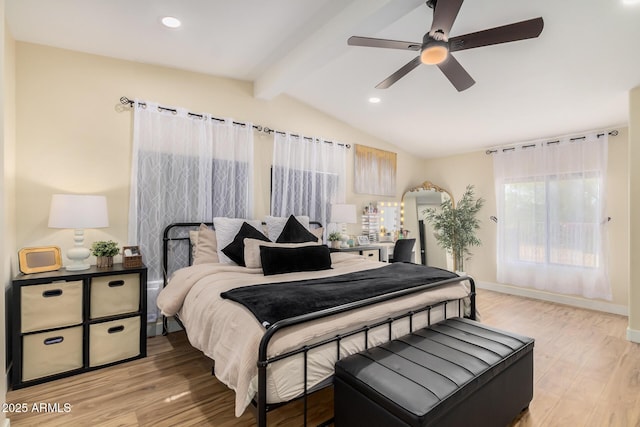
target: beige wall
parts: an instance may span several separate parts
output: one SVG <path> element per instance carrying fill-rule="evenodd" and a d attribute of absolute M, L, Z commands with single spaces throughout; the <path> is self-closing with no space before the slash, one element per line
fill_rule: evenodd
<path fill-rule="evenodd" d="M 0 279 L 2 280 L 4 292 L 0 295 L 0 305 L 2 313 L 0 317 L 0 365 L 2 374 L 0 376 L 0 394 L 3 404 L 6 400 L 7 380 L 5 354 L 6 347 L 5 334 L 6 307 L 5 302 L 5 293 L 10 287 L 11 279 L 15 272 L 11 254 L 15 253 L 15 189 L 15 49 L 15 44 L 4 24 L 4 1 L 0 0 L 0 22 L 2 26 L 0 33 L 2 37 L 0 44 L 0 68 L 2 74 L 0 78 L 0 136 L 0 151 L 2 158 L 0 165 L 2 179 L 0 183 L 0 220 L 3 241 L 0 247 Z M 0 424 L 5 425 L 7 415 L 3 412 L 0 416 Z"/>
<path fill-rule="evenodd" d="M 629 151 L 628 159 L 629 175 L 629 185 L 630 215 L 628 225 L 630 240 L 629 245 L 630 257 L 630 265 L 640 265 L 640 223 L 638 219 L 640 215 L 640 168 L 636 167 L 640 164 L 640 85 L 630 92 L 629 113 L 629 139 L 628 143 Z M 640 282 L 634 275 L 635 271 L 628 267 L 629 299 L 629 326 L 627 335 L 630 340 L 640 343 Z"/>
<path fill-rule="evenodd" d="M 490 283 L 496 283 L 496 224 L 488 218 L 496 213 L 492 157 L 483 151 L 427 161 L 423 178 L 449 190 L 456 201 L 461 197 L 467 184 L 475 185 L 476 196 L 484 198 L 486 202 L 479 214 L 482 223 L 478 235 L 483 243 L 481 247 L 470 249 L 474 254 L 471 260 L 465 263 L 465 270 L 477 280 Z M 628 303 L 628 294 L 629 280 L 627 272 L 629 267 L 628 228 L 629 209 L 627 196 L 628 188 L 627 178 L 628 174 L 627 158 L 629 153 L 627 144 L 628 133 L 626 128 L 620 128 L 618 136 L 609 136 L 609 157 L 607 191 L 607 211 L 612 220 L 609 224 L 610 249 L 609 254 L 610 269 L 609 274 L 613 292 L 613 299 L 611 303 L 616 307 L 608 307 L 606 303 L 590 306 L 591 302 L 577 297 L 573 301 L 563 298 L 561 302 L 571 302 L 595 308 L 625 311 Z M 538 296 L 553 300 L 555 296 L 538 294 Z"/>
<path fill-rule="evenodd" d="M 465 264 L 465 270 L 483 282 L 496 282 L 495 251 L 495 224 L 488 218 L 496 213 L 491 156 L 478 152 L 438 159 L 422 160 L 401 151 L 389 144 L 286 96 L 269 101 L 254 99 L 251 83 L 79 53 L 25 43 L 16 43 L 16 138 L 15 187 L 16 235 L 7 252 L 14 254 L 17 249 L 24 246 L 57 244 L 64 250 L 70 246 L 71 235 L 66 231 L 48 229 L 46 225 L 51 194 L 58 192 L 99 193 L 108 195 L 111 227 L 87 232 L 87 242 L 108 237 L 126 243 L 131 149 L 131 110 L 123 109 L 118 100 L 123 96 L 158 102 L 163 105 L 178 106 L 274 128 L 318 136 L 351 144 L 362 144 L 398 152 L 397 197 L 391 198 L 353 194 L 353 149 L 350 153 L 347 201 L 361 207 L 373 200 L 399 200 L 405 190 L 429 180 L 451 191 L 455 199 L 459 198 L 467 184 L 475 184 L 477 195 L 487 199 L 481 214 L 482 226 L 479 235 L 484 245 L 473 250 L 475 256 Z M 618 137 L 610 137 L 609 197 L 611 277 L 614 294 L 612 304 L 626 307 L 629 302 L 629 259 L 640 262 L 640 232 L 629 240 L 629 188 L 632 201 L 640 200 L 640 176 L 629 175 L 627 159 L 640 161 L 640 150 L 630 150 L 627 140 L 638 139 L 639 132 L 633 133 L 633 119 L 640 129 L 640 91 L 636 90 L 631 94 L 632 132 L 620 128 Z M 260 218 L 269 213 L 269 171 L 273 148 L 270 136 L 256 132 L 255 217 Z M 640 309 L 632 307 L 630 321 L 640 331 Z M 631 289 L 631 300 L 637 300 L 639 291 Z M 351 233 L 359 233 L 359 225 L 349 227 Z"/>
<path fill-rule="evenodd" d="M 25 43 L 17 43 L 17 194 L 17 247 L 45 244 L 56 244 L 64 250 L 71 245 L 71 233 L 66 230 L 53 230 L 46 228 L 51 193 L 62 192 L 107 194 L 109 206 L 110 228 L 87 231 L 87 243 L 102 238 L 112 238 L 119 242 L 127 242 L 127 221 L 131 154 L 132 112 L 118 104 L 121 96 L 153 101 L 169 106 L 177 106 L 270 127 L 325 138 L 350 144 L 362 144 L 398 152 L 397 197 L 386 200 L 399 200 L 405 189 L 417 185 L 421 172 L 422 161 L 373 136 L 357 130 L 338 120 L 286 96 L 269 101 L 254 99 L 251 83 L 97 56 Z M 269 213 L 269 178 L 273 147 L 272 137 L 263 133 L 255 133 L 255 218 L 261 218 Z M 347 201 L 362 206 L 379 197 L 353 194 L 353 149 L 348 160 Z M 354 233 L 360 231 L 355 224 L 349 230 Z"/>

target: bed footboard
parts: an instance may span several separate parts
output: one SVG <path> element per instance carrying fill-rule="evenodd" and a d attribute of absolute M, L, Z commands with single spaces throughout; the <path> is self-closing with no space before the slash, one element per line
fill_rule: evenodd
<path fill-rule="evenodd" d="M 368 349 L 368 330 L 388 325 L 388 341 L 392 340 L 392 329 L 394 322 L 403 319 L 409 319 L 409 332 L 413 332 L 413 317 L 420 313 L 427 312 L 429 326 L 431 322 L 431 310 L 440 306 L 444 306 L 444 318 L 447 318 L 447 305 L 457 301 L 457 313 L 452 314 L 476 320 L 476 292 L 474 279 L 469 276 L 462 276 L 438 282 L 437 287 L 467 281 L 469 285 L 469 293 L 467 297 L 457 300 L 443 301 L 382 320 L 326 339 L 274 357 L 268 357 L 268 351 L 269 343 L 276 333 L 284 329 L 300 324 L 361 308 L 432 289 L 434 285 L 425 285 L 374 297 L 352 303 L 282 320 L 275 323 L 267 329 L 260 343 L 257 363 L 258 371 L 258 389 L 255 401 L 258 427 L 267 427 L 267 414 L 272 407 L 267 402 L 267 369 L 269 365 L 280 360 L 302 354 L 304 359 L 304 390 L 302 396 L 304 408 L 304 426 L 307 426 L 307 398 L 310 393 L 317 391 L 320 387 L 309 390 L 307 386 L 307 355 L 312 349 L 332 343 L 336 344 L 337 357 L 339 361 L 341 354 L 341 341 L 354 335 L 364 334 L 364 346 Z M 469 316 L 464 316 L 464 302 L 465 298 L 469 298 Z"/>

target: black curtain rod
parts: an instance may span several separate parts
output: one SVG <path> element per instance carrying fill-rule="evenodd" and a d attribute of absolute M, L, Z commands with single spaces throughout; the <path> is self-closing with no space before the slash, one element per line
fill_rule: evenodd
<path fill-rule="evenodd" d="M 133 108 L 134 101 L 124 96 L 120 98 L 121 105 L 128 104 Z M 177 110 L 173 108 L 158 106 L 158 109 L 171 112 L 175 114 L 177 113 Z M 205 117 L 201 114 L 189 112 L 188 113 L 189 116 L 202 118 Z M 237 122 L 234 121 L 233 124 L 239 126 L 246 127 L 247 123 Z M 253 128 L 258 131 L 262 131 L 263 130 L 262 126 L 258 125 L 253 125 Z M 226 120 L 215 117 L 211 117 L 215 121 L 223 122 Z M 137 102 L 141 106 L 146 107 L 147 104 L 144 102 Z"/>
<path fill-rule="evenodd" d="M 580 137 L 573 137 L 568 140 L 572 141 L 572 142 L 580 140 L 585 140 L 587 136 L 582 136 Z M 518 146 L 523 149 L 531 148 L 536 146 L 536 144 L 527 144 Z M 501 149 L 502 152 L 515 151 L 517 147 L 509 147 Z M 499 149 L 491 149 L 484 152 L 488 155 L 496 153 L 500 150 Z M 613 136 L 618 136 L 618 131 L 616 130 L 608 131 L 608 135 Z M 546 145 L 556 144 L 560 143 L 560 140 L 546 141 Z M 596 135 L 598 138 L 605 135 L 605 133 L 599 133 Z"/>
<path fill-rule="evenodd" d="M 286 135 L 286 132 L 276 130 L 261 126 L 262 125 L 252 125 L 256 131 L 263 132 L 268 134 L 273 133 L 277 133 L 282 135 Z M 129 104 L 132 108 L 135 102 L 124 96 L 123 95 L 120 99 L 121 104 L 125 105 Z M 160 106 L 158 106 L 158 109 L 175 113 L 177 113 L 177 109 Z M 203 118 L 203 114 L 188 112 L 188 116 Z M 245 123 L 233 121 L 233 124 L 240 126 L 245 127 L 248 125 Z M 212 119 L 220 122 L 224 122 L 226 120 L 221 118 L 211 117 Z M 349 149 L 351 146 L 350 144 L 336 143 L 340 146 L 344 146 Z M 306 140 L 311 141 L 316 141 L 316 138 L 308 137 L 302 137 Z M 146 108 L 146 103 L 138 101 L 138 104 Z M 290 134 L 290 136 L 296 138 L 300 138 L 300 136 L 295 134 Z M 334 144 L 334 141 L 325 140 L 324 143 Z"/>
<path fill-rule="evenodd" d="M 282 135 L 286 135 L 286 132 L 276 130 L 265 127 L 262 131 L 266 133 L 276 133 Z M 349 144 L 337 143 L 337 145 L 342 146 L 344 146 L 349 149 L 352 146 Z M 310 137 L 301 137 L 304 139 L 310 141 L 314 141 L 317 139 Z M 294 134 L 290 134 L 288 135 L 294 138 L 301 138 L 300 135 Z M 328 140 L 324 140 L 325 143 L 334 144 L 334 142 Z"/>

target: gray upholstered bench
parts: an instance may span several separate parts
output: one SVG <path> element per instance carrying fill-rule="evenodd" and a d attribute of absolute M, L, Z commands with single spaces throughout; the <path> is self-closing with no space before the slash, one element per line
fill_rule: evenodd
<path fill-rule="evenodd" d="M 527 408 L 533 396 L 533 339 L 494 329 L 466 319 L 453 318 L 417 331 L 387 343 L 337 361 L 334 382 L 335 427 L 376 426 L 506 426 L 523 410 Z"/>

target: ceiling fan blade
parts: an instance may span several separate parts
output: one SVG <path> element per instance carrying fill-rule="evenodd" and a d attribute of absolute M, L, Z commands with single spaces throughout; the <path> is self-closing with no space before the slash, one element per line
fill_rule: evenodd
<path fill-rule="evenodd" d="M 392 85 L 411 71 L 421 64 L 420 55 L 413 59 L 413 60 L 406 64 L 376 86 L 377 89 L 386 89 Z"/>
<path fill-rule="evenodd" d="M 437 65 L 444 74 L 459 92 L 463 91 L 475 84 L 475 81 L 455 58 L 449 54 L 446 60 Z"/>
<path fill-rule="evenodd" d="M 355 46 L 374 47 L 381 48 L 385 48 L 406 50 L 419 51 L 421 46 L 421 43 L 391 40 L 356 36 L 351 36 L 348 40 L 348 45 Z"/>
<path fill-rule="evenodd" d="M 544 26 L 543 19 L 540 17 L 516 23 L 459 36 L 454 37 L 449 39 L 449 48 L 450 52 L 509 42 L 538 37 L 541 33 Z"/>
<path fill-rule="evenodd" d="M 430 32 L 433 36 L 433 33 L 439 30 L 443 32 L 445 37 L 448 37 L 450 31 L 453 24 L 462 5 L 463 0 L 437 0 L 434 9 L 434 14 Z"/>

